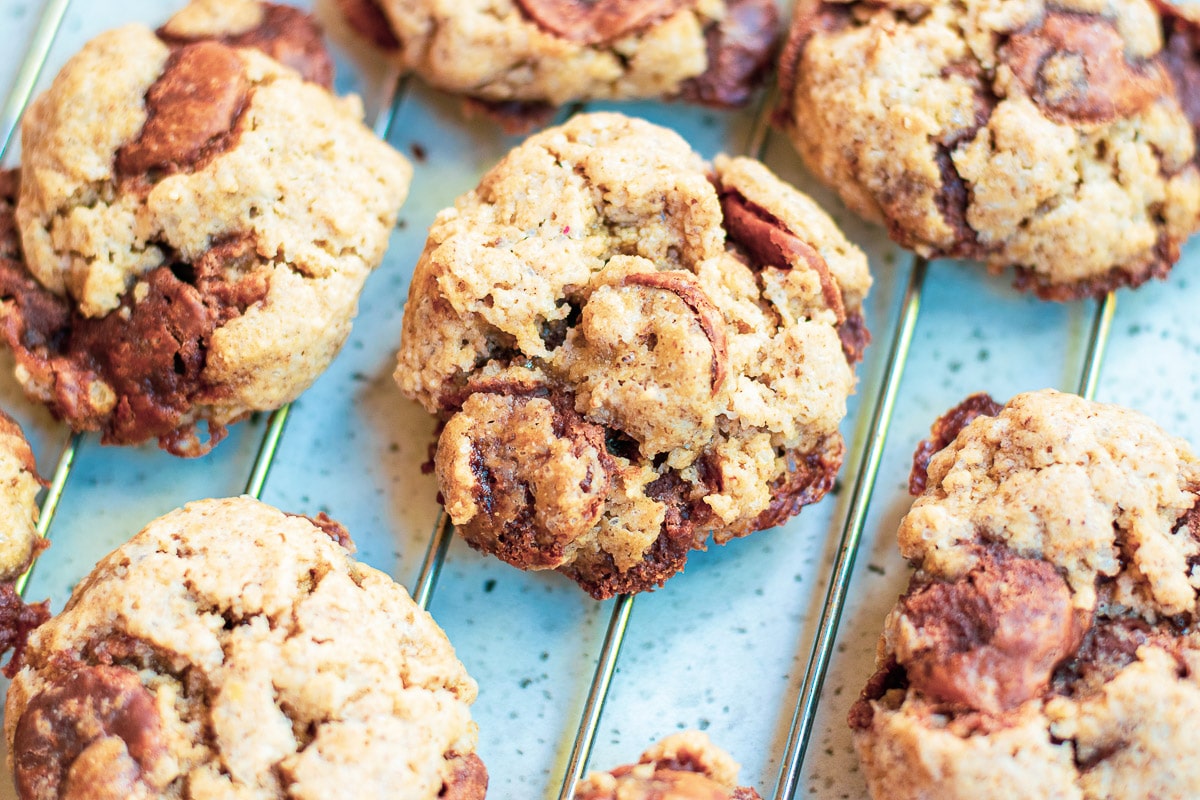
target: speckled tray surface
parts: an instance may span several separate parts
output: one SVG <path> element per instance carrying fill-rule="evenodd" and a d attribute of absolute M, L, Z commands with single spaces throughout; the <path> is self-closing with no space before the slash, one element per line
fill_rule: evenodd
<path fill-rule="evenodd" d="M 849 489 L 836 493 L 783 526 L 691 557 L 686 573 L 636 602 L 590 763 L 603 768 L 630 761 L 651 741 L 682 728 L 703 728 L 743 765 L 742 779 L 771 796 L 848 504 Z M 416 576 L 437 515 L 434 480 L 420 471 L 433 431 L 433 419 L 400 395 L 391 378 L 408 282 L 430 222 L 516 142 L 482 121 L 463 119 L 457 102 L 410 81 L 391 127 L 390 142 L 413 159 L 416 177 L 383 266 L 369 279 L 351 340 L 327 373 L 296 403 L 263 498 L 285 510 L 310 514 L 326 511 L 352 531 L 362 559 L 409 585 Z M 932 266 L 821 708 L 799 792 L 811 798 L 864 797 L 844 717 L 871 669 L 881 620 L 908 580 L 908 571 L 896 552 L 893 533 L 908 504 L 906 484 L 912 449 L 934 418 L 972 391 L 988 391 L 998 398 L 1045 386 L 1072 389 L 1077 386 L 1095 303 L 1047 304 L 1013 292 L 1009 276 L 993 277 L 972 266 L 940 261 Z M 481 686 L 474 713 L 480 729 L 480 754 L 491 772 L 491 798 L 556 797 L 608 621 L 612 603 L 596 603 L 558 574 L 526 574 L 475 553 L 455 540 L 430 609 Z M 153 518 L 192 499 L 241 493 L 266 423 L 265 417 L 234 427 L 228 439 L 206 458 L 182 462 L 150 446 L 133 449 L 102 448 L 93 437 L 84 443 L 28 595 L 61 607 L 73 585 L 100 558 Z M 1144 411 L 1173 433 L 1200 444 L 1200 303 L 1200 242 L 1193 241 L 1169 280 L 1119 294 L 1112 339 L 1100 377 L 1098 397 Z M 911 267 L 911 257 L 889 243 L 881 230 L 859 222 L 805 174 L 786 139 L 773 133 L 766 142 L 766 163 L 824 204 L 870 257 L 875 283 L 866 311 L 875 340 L 859 370 L 860 384 L 843 429 L 850 453 L 838 486 L 851 487 Z M 99 31 L 130 21 L 161 24 L 184 0 L 76 0 L 69 8 L 38 85 L 44 87 L 67 58 Z M 743 151 L 754 111 L 729 114 L 649 103 L 611 106 L 678 129 L 703 155 Z M 44 475 L 51 472 L 68 435 L 47 413 L 27 402 L 12 377 L 12 358 L 0 353 L 0 404 L 26 427 Z M 0 92 L 9 92 L 41 11 L 40 0 L 0 0 Z M 370 122 L 385 99 L 386 75 L 349 57 L 353 49 L 335 37 L 339 91 L 362 94 Z M 5 778 L 0 797 L 14 796 Z"/>

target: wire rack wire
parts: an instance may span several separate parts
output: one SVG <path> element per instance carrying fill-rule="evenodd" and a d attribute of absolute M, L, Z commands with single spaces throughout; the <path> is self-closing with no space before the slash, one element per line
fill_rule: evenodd
<path fill-rule="evenodd" d="M 825 679 L 837 639 L 854 565 L 860 546 L 901 383 L 908 361 L 930 266 L 923 258 L 914 261 L 898 319 L 886 343 L 888 351 L 880 385 L 875 388 L 869 427 L 849 461 L 854 482 L 816 632 L 808 651 L 774 791 L 773 800 L 789 800 L 797 796 L 801 772 L 812 737 Z M 587 764 L 632 615 L 634 598 L 623 594 L 614 602 L 566 767 L 556 790 L 559 800 L 568 800 Z M 67 11 L 71 0 L 47 0 L 0 117 L 0 160 L 5 157 Z M 1096 305 L 1086 342 L 1086 352 L 1077 392 L 1088 399 L 1095 396 L 1104 355 L 1110 338 L 1116 306 L 1116 296 L 1111 293 Z M 413 597 L 423 609 L 429 606 L 447 558 L 453 536 L 453 528 L 444 514 L 439 514 L 413 587 Z M 37 533 L 48 536 L 58 506 L 86 439 L 82 434 L 70 434 L 62 448 L 52 478 L 42 500 Z M 282 440 L 292 406 L 288 405 L 270 413 L 245 490 L 246 495 L 261 497 Z M 386 139 L 410 83 L 393 75 L 388 80 L 388 97 L 372 126 L 377 134 Z M 758 108 L 744 152 L 760 157 L 766 146 L 772 97 L 766 96 Z M 24 592 L 33 567 L 17 580 L 16 591 Z"/>

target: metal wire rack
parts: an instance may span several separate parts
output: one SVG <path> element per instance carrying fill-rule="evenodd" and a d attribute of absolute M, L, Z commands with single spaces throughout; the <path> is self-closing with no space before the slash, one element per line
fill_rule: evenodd
<path fill-rule="evenodd" d="M 794 710 L 785 730 L 776 737 L 779 748 L 774 800 L 787 800 L 799 796 L 802 770 L 813 739 L 825 679 L 838 641 L 838 633 L 901 386 L 910 357 L 930 267 L 923 259 L 914 259 L 893 329 L 887 338 L 877 335 L 874 350 L 888 349 L 878 381 L 864 381 L 872 402 L 868 425 L 854 440 L 846 474 L 854 476 L 851 492 L 842 502 L 845 512 L 830 574 L 813 637 L 801 640 L 795 662 L 803 667 L 801 677 L 793 682 Z M 634 598 L 625 595 L 615 599 L 586 693 L 562 772 L 545 786 L 545 796 L 567 800 L 588 764 L 634 612 Z M 68 10 L 70 0 L 46 0 L 0 119 L 0 161 L 8 151 L 22 112 L 29 100 Z M 1095 307 L 1088 329 L 1077 391 L 1086 398 L 1095 396 L 1116 310 L 1116 298 L 1111 293 Z M 415 600 L 425 609 L 430 605 L 454 538 L 451 524 L 440 513 L 412 587 Z M 244 491 L 250 496 L 261 496 L 282 441 L 292 407 L 286 406 L 270 414 Z M 85 438 L 75 433 L 66 439 L 42 504 L 38 533 L 47 536 Z M 376 133 L 387 139 L 410 84 L 390 75 L 388 96 L 374 122 Z M 755 114 L 744 151 L 760 156 L 767 146 L 770 99 L 766 97 Z M 17 589 L 24 592 L 30 573 L 19 578 Z"/>

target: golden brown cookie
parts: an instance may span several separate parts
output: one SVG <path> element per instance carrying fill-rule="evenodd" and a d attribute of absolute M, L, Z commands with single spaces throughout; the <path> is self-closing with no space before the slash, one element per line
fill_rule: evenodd
<path fill-rule="evenodd" d="M 358 798 L 482 800 L 487 773 L 475 752 L 476 730 L 468 712 L 477 690 L 441 630 L 390 577 L 354 561 L 327 529 L 331 523 L 286 514 L 248 498 L 198 501 L 158 519 L 106 558 L 77 586 L 63 612 L 31 635 L 25 663 L 9 690 L 5 718 L 10 764 L 21 800 L 97 800 L 101 798 Z"/>
<path fill-rule="evenodd" d="M 406 71 L 415 72 L 435 87 L 465 95 L 501 117 L 535 113 L 537 108 L 587 100 L 675 97 L 720 107 L 745 104 L 773 53 L 778 27 L 778 10 L 773 0 L 465 0 L 449 3 L 434 0 L 338 0 L 350 26 L 384 50 Z"/>
<path fill-rule="evenodd" d="M 865 258 L 814 203 L 751 159 L 719 157 L 708 165 L 671 131 L 617 114 L 582 114 L 514 149 L 469 193 L 437 217 L 415 272 L 406 308 L 396 379 L 404 393 L 444 420 L 435 461 L 444 506 L 468 543 L 525 569 L 557 568 L 597 597 L 652 588 L 683 567 L 689 551 L 780 523 L 826 493 L 842 460 L 843 444 L 838 428 L 855 381 L 852 368 L 868 338 L 862 322 L 862 300 L 870 284 Z"/>
<path fill-rule="evenodd" d="M 850 724 L 872 797 L 889 799 L 1036 797 L 1079 798 L 1190 797 L 1200 793 L 1193 722 L 1200 709 L 1200 632 L 1196 628 L 1200 594 L 1200 462 L 1187 447 L 1135 412 L 1047 390 L 1018 396 L 1001 408 L 976 396 L 934 425 L 933 438 L 946 445 L 930 458 L 919 453 L 912 484 L 926 486 L 900 525 L 900 552 L 918 569 L 887 619 L 874 674 L 850 715 Z"/>
<path fill-rule="evenodd" d="M 738 765 L 722 750 L 711 743 L 706 735 L 697 731 L 687 731 L 666 737 L 643 753 L 637 764 L 623 765 L 607 773 L 591 773 L 576 787 L 574 800 L 760 800 L 760 796 L 753 788 L 737 786 Z"/>
<path fill-rule="evenodd" d="M 135 443 L 154 438 L 175 455 L 202 455 L 224 436 L 225 426 L 256 410 L 274 409 L 297 397 L 328 364 L 347 336 L 364 280 L 381 259 L 411 175 L 409 163 L 362 125 L 358 99 L 340 99 L 254 48 L 261 46 L 321 79 L 328 78 L 328 60 L 307 17 L 258 3 L 204 3 L 189 6 L 157 35 L 139 26 L 124 27 L 96 38 L 66 64 L 49 89 L 32 104 L 23 122 L 23 169 L 0 180 L 0 218 L 10 220 L 12 198 L 20 185 L 15 215 L 22 248 L 7 244 L 0 265 L 3 334 L 17 357 L 17 378 L 28 393 L 77 430 L 101 430 L 107 443 Z M 10 221 L 0 224 L 0 234 L 13 235 Z M 216 36 L 224 22 L 234 31 Z"/>
<path fill-rule="evenodd" d="M 1196 26 L 1168 5 L 1144 0 L 991 3 L 986 0 L 923 3 L 804 0 L 797 7 L 781 70 L 783 105 L 778 116 L 809 168 L 859 214 L 886 225 L 895 241 L 923 255 L 978 259 L 995 271 L 1015 266 L 1018 287 L 1055 301 L 1093 295 L 1165 275 L 1179 257 L 1181 243 L 1200 227 L 1200 160 L 1195 129 L 1200 120 Z"/>

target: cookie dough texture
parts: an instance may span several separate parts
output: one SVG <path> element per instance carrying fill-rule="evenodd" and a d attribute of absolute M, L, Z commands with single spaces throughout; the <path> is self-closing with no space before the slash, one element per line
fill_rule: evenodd
<path fill-rule="evenodd" d="M 1196 629 L 1200 552 L 1200 463 L 1187 446 L 1135 412 L 1050 391 L 1019 395 L 1000 410 L 974 403 L 975 418 L 929 461 L 926 487 L 900 525 L 900 550 L 918 571 L 887 619 L 878 654 L 878 670 L 849 716 L 854 739 L 873 798 L 1075 798 L 1194 797 L 1200 790 L 1194 722 L 1200 710 L 1200 634 Z"/>
<path fill-rule="evenodd" d="M 38 537 L 36 527 L 38 516 L 37 495 L 41 487 L 33 454 L 19 425 L 5 413 L 0 410 L 0 582 L 13 581 L 31 564 Z"/>
<path fill-rule="evenodd" d="M 705 734 L 695 731 L 688 731 L 669 736 L 643 753 L 637 764 L 621 766 L 607 773 L 590 773 L 576 788 L 574 800 L 760 800 L 760 796 L 753 788 L 737 786 L 738 765 L 722 750 L 711 743 Z"/>
<path fill-rule="evenodd" d="M 241 30 L 247 20 L 224 20 L 215 11 L 247 7 L 208 3 L 187 9 L 158 36 L 141 26 L 127 26 L 99 36 L 66 64 L 47 92 L 32 104 L 23 122 L 23 161 L 16 215 L 26 268 L 4 270 L 4 328 L 18 361 L 18 377 L 25 390 L 78 430 L 102 430 L 107 443 L 133 443 L 154 438 L 180 456 L 204 453 L 224 434 L 224 426 L 256 410 L 273 409 L 295 398 L 331 361 L 349 332 L 363 282 L 380 260 L 411 176 L 410 164 L 362 125 L 358 99 L 340 99 L 249 45 L 259 40 L 320 77 L 322 61 L 311 58 L 312 36 L 264 33 L 261 27 L 216 39 L 204 39 L 223 21 Z M 208 442 L 196 429 L 207 422 Z"/>
<path fill-rule="evenodd" d="M 338 0 L 351 25 L 388 52 L 406 70 L 417 73 L 434 86 L 492 104 L 519 102 L 557 105 L 583 100 L 676 97 L 716 105 L 739 105 L 747 101 L 774 50 L 779 14 L 774 0 L 470 0 Z"/>
<path fill-rule="evenodd" d="M 923 255 L 978 259 L 995 271 L 1015 266 L 1018 287 L 1056 301 L 1086 296 L 1164 276 L 1179 257 L 1181 243 L 1200 227 L 1200 165 L 1195 128 L 1200 122 L 1197 25 L 1167 5 L 1138 0 L 1045 2 L 1024 0 L 911 3 L 806 1 L 799 3 L 781 67 L 783 105 L 778 116 L 812 173 L 837 190 L 851 209 L 886 226 L 895 241 Z"/>
<path fill-rule="evenodd" d="M 867 340 L 860 307 L 870 282 L 865 259 L 816 205 L 751 159 L 719 157 L 709 166 L 673 132 L 617 114 L 583 114 L 518 146 L 434 222 L 411 285 L 395 378 L 404 393 L 444 420 L 435 461 L 445 508 L 468 543 L 525 569 L 558 568 L 597 597 L 654 587 L 681 568 L 691 548 L 704 547 L 710 532 L 718 543 L 779 523 L 826 493 L 842 460 L 843 442 L 837 430 L 854 383 L 852 367 Z"/>
<path fill-rule="evenodd" d="M 441 796 L 477 800 L 483 797 L 487 774 L 474 752 L 476 732 L 468 711 L 477 691 L 441 630 L 390 577 L 359 563 L 310 519 L 286 514 L 248 498 L 199 501 L 159 518 L 106 558 L 79 584 L 62 613 L 31 635 L 25 663 L 9 690 L 5 720 L 10 762 L 21 799 L 48 798 L 330 798 L 343 796 L 432 800 Z"/>

